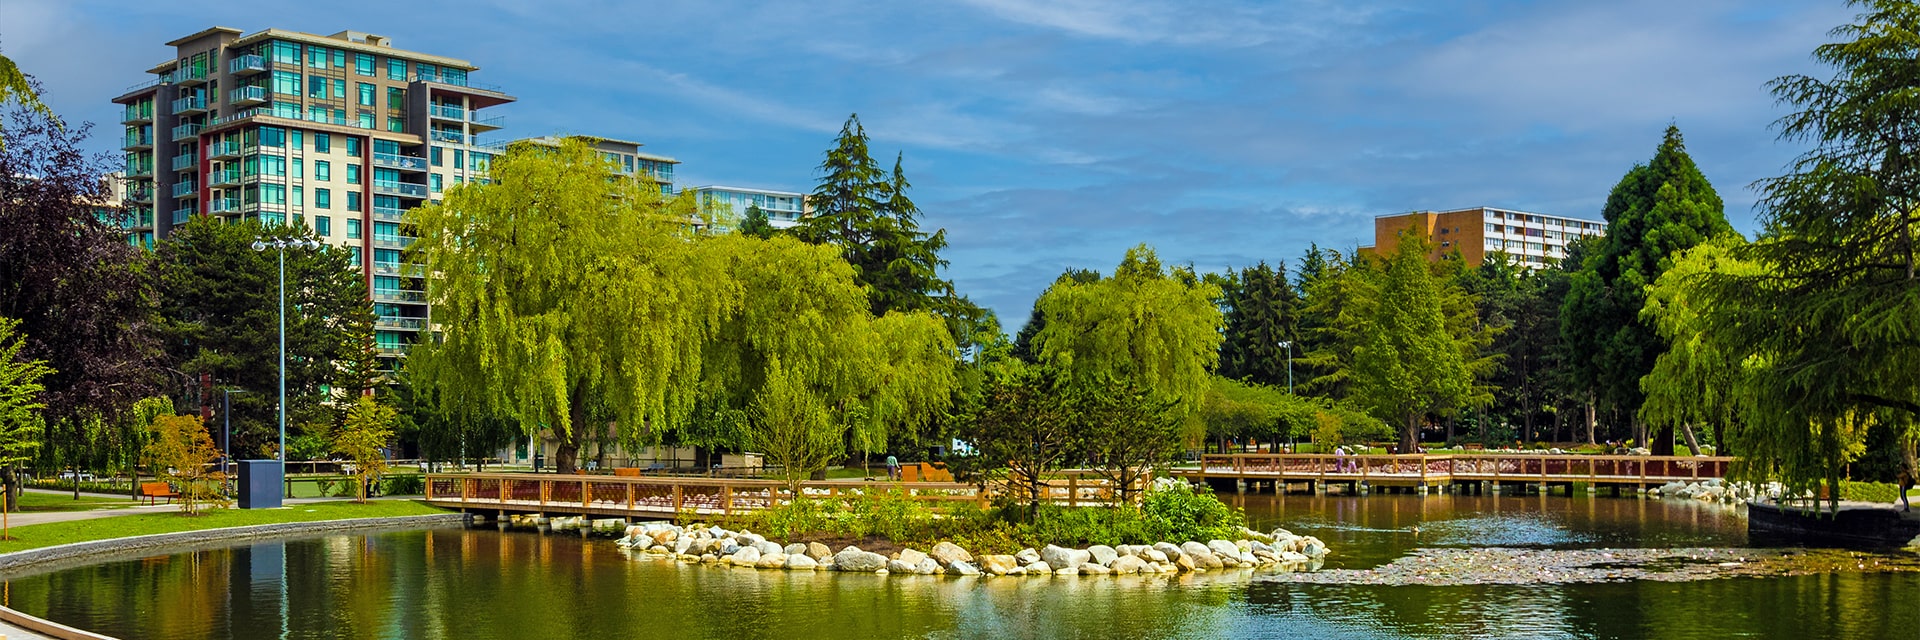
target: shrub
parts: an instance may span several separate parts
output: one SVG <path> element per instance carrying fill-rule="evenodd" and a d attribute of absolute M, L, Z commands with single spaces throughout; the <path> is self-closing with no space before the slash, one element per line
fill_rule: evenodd
<path fill-rule="evenodd" d="M 1164 480 L 1155 482 L 1152 489 L 1145 494 L 1141 509 L 1155 539 L 1176 542 L 1188 540 L 1236 539 L 1245 522 L 1244 512 L 1222 502 L 1204 485 L 1198 488 L 1183 481 Z"/>
<path fill-rule="evenodd" d="M 425 487 L 423 477 L 419 475 L 394 475 L 383 479 L 381 491 L 383 495 L 406 495 L 423 494 Z"/>
<path fill-rule="evenodd" d="M 1868 502 L 1893 503 L 1899 501 L 1899 488 L 1896 484 L 1873 482 L 1858 482 L 1841 480 L 1841 499 Z"/>

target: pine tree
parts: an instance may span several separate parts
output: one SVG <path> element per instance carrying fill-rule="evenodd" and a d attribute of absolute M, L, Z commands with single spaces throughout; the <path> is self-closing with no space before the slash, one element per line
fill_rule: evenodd
<path fill-rule="evenodd" d="M 769 238 L 778 231 L 772 225 L 765 211 L 756 204 L 749 204 L 737 231 L 741 234 L 763 239 Z"/>
<path fill-rule="evenodd" d="M 1687 153 L 1680 131 L 1670 124 L 1651 162 L 1633 167 L 1614 188 L 1602 212 L 1609 225 L 1605 236 L 1574 278 L 1561 315 L 1561 333 L 1577 353 L 1592 354 L 1573 363 L 1575 376 L 1591 385 L 1603 403 L 1629 416 L 1637 412 L 1644 396 L 1638 385 L 1667 346 L 1640 311 L 1645 306 L 1646 288 L 1671 266 L 1674 255 L 1708 240 L 1735 233 L 1724 217 L 1722 201 Z M 1672 431 L 1665 427 L 1652 441 L 1655 454 L 1672 454 Z M 1639 442 L 1648 443 L 1647 433 L 1635 433 Z"/>
<path fill-rule="evenodd" d="M 1303 345 L 1297 344 L 1297 297 L 1287 278 L 1284 264 L 1272 267 L 1263 261 L 1256 266 L 1243 269 L 1234 277 L 1226 279 L 1235 287 L 1226 293 L 1227 307 L 1224 338 L 1221 349 L 1220 374 L 1229 378 L 1287 389 L 1292 383 L 1288 352 L 1297 353 Z"/>

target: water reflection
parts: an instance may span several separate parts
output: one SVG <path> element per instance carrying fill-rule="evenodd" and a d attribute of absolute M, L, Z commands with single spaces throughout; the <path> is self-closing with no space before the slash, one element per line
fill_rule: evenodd
<path fill-rule="evenodd" d="M 80 567 L 12 579 L 9 602 L 17 608 L 131 640 L 225 638 L 624 638 L 650 636 L 749 638 L 1208 637 L 1447 638 L 1461 637 L 1912 638 L 1920 627 L 1920 574 L 1851 574 L 1696 582 L 1533 586 L 1400 587 L 1312 585 L 1257 581 L 1237 572 L 1171 577 L 976 579 L 766 572 L 697 567 L 635 559 L 604 541 L 488 531 L 436 530 L 266 542 Z M 1371 566 L 1421 546 L 1732 546 L 1746 543 L 1739 512 L 1685 503 L 1614 499 L 1444 496 L 1233 496 L 1262 527 L 1283 526 L 1327 539 L 1348 566 Z"/>

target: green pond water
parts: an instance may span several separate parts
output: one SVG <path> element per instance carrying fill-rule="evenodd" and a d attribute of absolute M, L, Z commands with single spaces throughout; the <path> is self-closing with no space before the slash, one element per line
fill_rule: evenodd
<path fill-rule="evenodd" d="M 4 577 L 6 603 L 22 611 L 129 640 L 295 638 L 592 639 L 640 638 L 1164 638 L 1920 638 L 1920 573 L 1841 572 L 1792 577 L 1519 586 L 1403 586 L 1307 585 L 1238 571 L 1177 577 L 959 578 L 768 572 L 637 560 L 605 539 L 486 530 L 443 529 L 290 539 L 159 555 Z M 1422 548 L 1588 549 L 1749 546 L 1744 515 L 1735 509 L 1690 502 L 1601 497 L 1382 496 L 1231 496 L 1261 529 L 1280 526 L 1322 538 L 1335 550 L 1327 568 L 1371 568 Z"/>

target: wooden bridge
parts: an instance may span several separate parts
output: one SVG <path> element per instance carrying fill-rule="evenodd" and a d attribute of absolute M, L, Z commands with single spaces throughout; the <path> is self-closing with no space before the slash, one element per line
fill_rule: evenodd
<path fill-rule="evenodd" d="M 1577 482 L 1594 486 L 1641 487 L 1658 486 L 1674 481 L 1693 481 L 1725 477 L 1732 457 L 1626 456 L 1493 454 L 1429 454 L 1340 456 L 1319 454 L 1230 454 L 1202 456 L 1200 468 L 1173 468 L 1171 475 L 1195 480 L 1273 483 L 1275 490 L 1283 490 L 1288 483 L 1306 483 L 1309 489 L 1322 489 L 1328 485 L 1406 487 L 1436 487 L 1464 483 L 1566 485 Z"/>
<path fill-rule="evenodd" d="M 426 473 L 425 501 L 436 506 L 468 512 L 499 514 L 512 512 L 638 519 L 668 519 L 683 515 L 712 516 L 738 514 L 790 502 L 795 498 L 785 482 L 771 480 L 660 476 L 624 476 L 509 473 Z M 801 483 L 801 496 L 826 499 L 894 491 L 914 500 L 933 503 L 935 509 L 968 502 L 986 507 L 996 492 L 971 484 L 951 482 L 884 482 L 860 480 L 838 480 Z M 1107 483 L 1086 472 L 1069 471 L 1052 480 L 1045 498 L 1066 505 L 1106 503 L 1114 497 Z"/>

